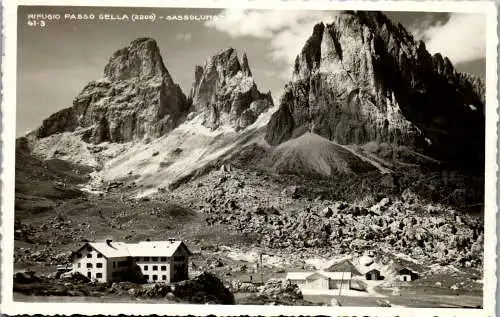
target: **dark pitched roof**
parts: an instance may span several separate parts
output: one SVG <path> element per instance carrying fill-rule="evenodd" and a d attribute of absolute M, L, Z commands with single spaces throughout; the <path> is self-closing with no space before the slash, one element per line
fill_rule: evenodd
<path fill-rule="evenodd" d="M 357 268 L 353 265 L 351 261 L 347 259 L 345 259 L 333 264 L 324 271 L 331 272 L 351 272 L 352 275 L 362 275 Z"/>

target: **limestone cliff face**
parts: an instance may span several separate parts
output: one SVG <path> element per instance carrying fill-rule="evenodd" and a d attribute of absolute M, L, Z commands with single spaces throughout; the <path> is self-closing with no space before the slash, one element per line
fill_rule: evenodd
<path fill-rule="evenodd" d="M 246 54 L 240 60 L 235 49 L 231 48 L 222 51 L 215 55 L 206 62 L 204 66 L 196 66 L 195 71 L 195 79 L 190 94 L 190 100 L 194 111 L 201 114 L 204 120 L 204 125 L 210 128 L 215 129 L 222 125 L 231 126 L 236 129 L 241 129 L 253 123 L 262 112 L 272 106 L 273 102 L 270 93 L 264 94 L 259 91 L 253 79 Z"/>
<path fill-rule="evenodd" d="M 373 141 L 409 146 L 426 151 L 440 158 L 454 160 L 482 159 L 484 150 L 484 86 L 478 78 L 456 72 L 449 59 L 438 54 L 431 56 L 422 42 L 418 42 L 400 25 L 396 26 L 380 12 L 341 12 L 328 24 L 319 23 L 314 28 L 311 36 L 296 59 L 291 80 L 286 86 L 280 102 L 279 110 L 272 117 L 268 125 L 266 138 L 269 143 L 275 145 L 308 131 L 316 133 L 342 144 L 361 144 Z"/>
<path fill-rule="evenodd" d="M 133 41 L 126 47 L 115 52 L 104 69 L 104 79 L 89 82 L 74 100 L 72 107 L 61 110 L 42 122 L 42 126 L 33 133 L 38 137 L 43 138 L 56 133 L 74 131 L 82 134 L 84 140 L 94 143 L 107 142 L 125 142 L 146 137 L 156 138 L 168 132 L 177 126 L 179 122 L 187 112 L 189 107 L 185 96 L 178 85 L 174 83 L 164 64 L 157 43 L 151 38 L 140 38 Z"/>

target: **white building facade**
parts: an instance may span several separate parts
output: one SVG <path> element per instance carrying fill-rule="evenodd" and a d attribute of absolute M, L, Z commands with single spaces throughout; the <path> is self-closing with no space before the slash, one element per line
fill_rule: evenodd
<path fill-rule="evenodd" d="M 129 280 L 133 277 L 149 282 L 155 282 L 172 283 L 188 279 L 188 263 L 191 253 L 185 244 L 181 241 L 172 240 L 166 241 L 147 241 L 130 244 L 119 242 L 114 242 L 108 240 L 105 242 L 90 242 L 86 243 L 72 254 L 72 272 L 78 272 L 87 277 L 98 282 L 113 282 Z"/>

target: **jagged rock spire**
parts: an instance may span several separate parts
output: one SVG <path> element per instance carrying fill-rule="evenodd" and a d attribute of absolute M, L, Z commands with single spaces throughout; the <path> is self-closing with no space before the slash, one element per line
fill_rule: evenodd
<path fill-rule="evenodd" d="M 246 53 L 243 53 L 241 64 L 241 68 L 244 75 L 247 76 L 251 77 L 252 75 L 252 73 L 248 64 L 248 59 Z"/>
<path fill-rule="evenodd" d="M 118 50 L 114 53 L 105 67 L 104 72 L 105 77 L 112 81 L 132 79 L 147 80 L 156 77 L 167 80 L 171 84 L 171 78 L 165 66 L 158 46 L 155 40 L 150 38 L 139 38 L 132 41 L 128 46 Z"/>
<path fill-rule="evenodd" d="M 254 122 L 260 113 L 273 105 L 271 95 L 261 93 L 258 89 L 253 79 L 246 54 L 243 54 L 241 61 L 238 57 L 237 51 L 233 48 L 227 48 L 219 52 L 207 60 L 203 67 L 199 66 L 195 67 L 195 78 L 189 97 L 194 110 L 202 115 L 204 119 L 203 124 L 210 128 L 215 129 L 222 125 L 227 125 L 237 129 L 243 128 Z"/>

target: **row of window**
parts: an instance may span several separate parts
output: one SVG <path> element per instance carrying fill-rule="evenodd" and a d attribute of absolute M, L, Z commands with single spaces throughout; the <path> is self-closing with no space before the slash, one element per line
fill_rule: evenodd
<path fill-rule="evenodd" d="M 152 262 L 157 262 L 159 258 L 161 262 L 167 262 L 168 258 L 166 257 L 144 257 L 143 256 L 142 261 L 147 262 L 151 261 L 150 260 L 150 258 Z M 185 260 L 185 256 L 175 256 L 174 259 L 174 261 L 183 261 Z M 87 253 L 86 257 L 89 258 L 93 258 L 92 253 Z M 142 257 L 135 257 L 135 261 L 137 262 L 141 261 L 141 258 Z M 103 258 L 103 256 L 101 253 L 97 253 L 97 258 Z M 80 253 L 77 253 L 77 258 L 81 258 L 84 256 Z"/>
<path fill-rule="evenodd" d="M 103 274 L 99 272 L 95 274 L 95 278 L 99 279 L 103 277 Z M 158 275 L 152 275 L 152 279 L 153 281 L 157 281 L 158 279 Z M 167 275 L 161 275 L 161 279 L 162 281 L 166 281 L 167 279 Z M 92 272 L 87 272 L 87 276 L 90 280 L 92 277 Z M 112 276 L 114 277 L 118 276 L 120 272 L 112 272 Z M 149 275 L 144 275 L 145 279 L 148 280 L 149 280 Z"/>
<path fill-rule="evenodd" d="M 151 258 L 152 263 L 153 262 L 157 262 L 160 259 L 161 262 L 167 262 L 168 258 L 166 257 L 143 257 L 142 260 L 144 262 L 149 262 Z M 135 257 L 135 261 L 138 262 L 140 262 L 141 261 L 141 257 Z"/>
<path fill-rule="evenodd" d="M 159 260 L 162 262 L 167 262 L 169 258 L 165 257 L 136 257 L 134 258 L 136 262 L 140 262 L 142 258 L 143 263 L 144 262 L 148 262 L 151 260 L 152 262 L 156 262 Z M 174 261 L 184 261 L 186 257 L 184 256 L 175 256 L 174 259 Z"/>
<path fill-rule="evenodd" d="M 157 265 L 153 265 L 152 268 L 153 271 L 157 271 L 158 270 L 158 266 Z M 167 266 L 161 266 L 161 271 L 165 271 L 167 270 Z M 144 271 L 147 271 L 148 269 L 148 265 L 144 265 L 143 268 Z"/>
<path fill-rule="evenodd" d="M 153 281 L 157 281 L 158 279 L 158 275 L 152 275 L 152 279 Z M 165 275 L 163 275 L 161 276 L 163 281 L 167 280 L 167 276 Z M 145 280 L 149 280 L 149 275 L 144 275 L 144 277 L 147 279 Z"/>
<path fill-rule="evenodd" d="M 89 253 L 85 256 L 88 258 L 92 258 L 92 253 Z M 103 255 L 100 253 L 98 253 L 97 256 L 97 258 L 103 258 Z M 83 257 L 81 253 L 77 253 L 77 258 L 81 258 Z"/>
<path fill-rule="evenodd" d="M 96 268 L 102 268 L 103 266 L 103 264 L 101 263 L 96 263 Z M 87 263 L 86 266 L 86 268 L 93 268 L 93 264 L 91 263 Z M 78 263 L 78 268 L 81 268 L 81 263 Z"/>

